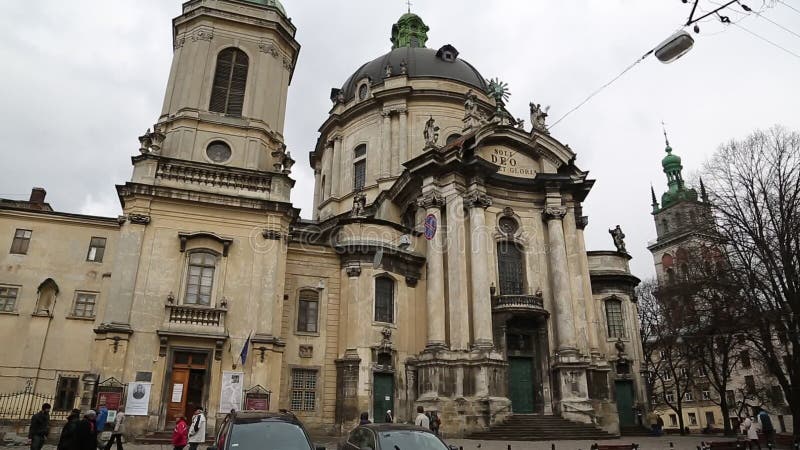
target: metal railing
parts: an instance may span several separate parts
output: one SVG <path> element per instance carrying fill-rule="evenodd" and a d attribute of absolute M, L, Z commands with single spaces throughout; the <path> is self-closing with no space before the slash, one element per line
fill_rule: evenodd
<path fill-rule="evenodd" d="M 0 394 L 0 420 L 15 421 L 23 421 L 30 420 L 31 416 L 40 411 L 41 407 L 44 403 L 55 404 L 55 396 L 33 392 L 29 390 L 13 393 Z M 50 415 L 51 420 L 65 420 L 72 407 L 66 410 L 51 410 Z"/>

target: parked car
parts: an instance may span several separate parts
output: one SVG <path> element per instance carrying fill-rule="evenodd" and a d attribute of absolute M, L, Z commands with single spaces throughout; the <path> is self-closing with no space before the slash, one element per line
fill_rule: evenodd
<path fill-rule="evenodd" d="M 213 445 L 207 449 L 209 450 L 326 450 L 324 446 L 314 447 L 308 434 L 299 420 L 292 413 L 281 412 L 241 411 L 229 413 L 222 422 Z"/>
<path fill-rule="evenodd" d="M 395 424 L 388 423 L 384 424 L 368 424 L 359 426 L 350 432 L 346 439 L 340 443 L 339 450 L 458 450 L 455 446 L 448 446 L 437 436 L 427 429 L 411 425 Z"/>

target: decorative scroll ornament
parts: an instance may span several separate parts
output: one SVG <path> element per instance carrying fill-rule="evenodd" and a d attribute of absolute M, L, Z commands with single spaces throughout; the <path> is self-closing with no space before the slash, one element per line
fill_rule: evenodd
<path fill-rule="evenodd" d="M 492 200 L 487 194 L 480 192 L 471 192 L 464 197 L 464 202 L 465 208 L 469 209 L 474 208 L 487 208 L 492 205 Z"/>
<path fill-rule="evenodd" d="M 146 225 L 150 223 L 151 219 L 151 217 L 147 215 L 139 214 L 129 214 L 128 216 L 128 220 L 133 224 L 137 224 Z"/>
<path fill-rule="evenodd" d="M 443 197 L 439 194 L 435 192 L 431 192 L 417 199 L 417 206 L 425 209 L 432 208 L 440 208 L 445 205 L 445 201 Z"/>
<path fill-rule="evenodd" d="M 544 209 L 543 213 L 543 217 L 547 220 L 559 220 L 563 219 L 567 212 L 567 208 L 562 206 L 558 207 L 554 206 L 549 206 Z"/>

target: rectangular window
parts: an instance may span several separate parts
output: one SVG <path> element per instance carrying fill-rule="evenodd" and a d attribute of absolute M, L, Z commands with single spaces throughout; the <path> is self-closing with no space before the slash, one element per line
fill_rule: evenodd
<path fill-rule="evenodd" d="M 702 393 L 702 400 L 706 400 L 706 401 L 711 399 L 710 393 L 711 392 L 707 390 L 703 390 Z"/>
<path fill-rule="evenodd" d="M 674 403 L 675 401 L 675 396 L 674 392 L 668 392 L 667 394 L 666 392 L 665 398 L 666 402 L 670 403 Z"/>
<path fill-rule="evenodd" d="M 777 385 L 772 385 L 770 392 L 770 399 L 774 407 L 775 406 L 785 405 L 783 391 L 781 387 Z"/>
<path fill-rule="evenodd" d="M 608 300 L 605 302 L 606 308 L 608 331 L 608 336 L 612 338 L 625 338 L 624 325 L 622 313 L 622 302 L 618 300 Z"/>
<path fill-rule="evenodd" d="M 708 411 L 705 413 L 706 417 L 706 421 L 708 425 L 714 425 L 715 423 L 715 419 L 713 411 Z"/>
<path fill-rule="evenodd" d="M 319 297 L 317 291 L 304 290 L 300 292 L 298 307 L 297 331 L 304 332 L 317 332 L 318 330 L 317 324 Z"/>
<path fill-rule="evenodd" d="M 354 190 L 358 191 L 364 188 L 365 184 L 366 166 L 366 160 L 362 159 L 354 163 Z"/>
<path fill-rule="evenodd" d="M 28 249 L 32 234 L 32 230 L 18 229 L 15 232 L 10 251 L 10 253 L 15 254 L 27 254 Z"/>
<path fill-rule="evenodd" d="M 683 367 L 681 369 L 680 368 L 681 376 L 687 378 L 690 376 L 690 372 L 688 368 Z"/>
<path fill-rule="evenodd" d="M 78 292 L 76 295 L 72 315 L 75 317 L 95 317 L 95 309 L 97 293 L 92 293 Z"/>
<path fill-rule="evenodd" d="M 740 355 L 740 359 L 742 368 L 747 369 L 751 368 L 751 362 L 750 358 L 749 353 L 748 351 L 742 351 Z"/>
<path fill-rule="evenodd" d="M 751 375 L 747 375 L 746 377 L 745 375 L 745 380 L 746 392 L 749 394 L 754 394 L 756 391 L 756 387 L 754 377 Z"/>
<path fill-rule="evenodd" d="M 665 370 L 661 373 L 663 374 L 662 376 L 663 380 L 664 380 L 668 381 L 672 379 L 672 375 L 670 371 L 669 370 Z"/>
<path fill-rule="evenodd" d="M 666 352 L 664 351 L 660 351 L 659 354 L 661 360 L 665 359 L 666 357 Z"/>
<path fill-rule="evenodd" d="M 690 413 L 692 412 L 688 413 L 689 425 L 697 426 L 697 417 L 695 413 Z"/>
<path fill-rule="evenodd" d="M 297 411 L 314 411 L 316 407 L 317 370 L 301 369 L 292 369 L 291 409 Z"/>
<path fill-rule="evenodd" d="M 0 312 L 12 312 L 16 310 L 16 304 L 19 288 L 15 287 L 7 286 L 0 286 Z"/>
<path fill-rule="evenodd" d="M 102 262 L 106 245 L 106 238 L 100 237 L 91 237 L 89 249 L 87 255 L 87 261 L 98 262 Z"/>
<path fill-rule="evenodd" d="M 205 252 L 197 252 L 190 255 L 189 260 L 185 301 L 186 304 L 192 304 L 209 306 L 211 302 L 213 282 L 216 265 L 216 257 L 214 254 Z"/>
<path fill-rule="evenodd" d="M 394 306 L 393 299 L 394 281 L 387 277 L 379 277 L 375 279 L 375 311 L 374 320 L 378 322 L 392 323 L 394 322 L 393 318 Z"/>
<path fill-rule="evenodd" d="M 54 401 L 53 409 L 57 411 L 66 411 L 71 410 L 74 406 L 75 400 L 78 394 L 79 379 L 76 377 L 67 377 L 59 376 L 56 393 Z"/>
<path fill-rule="evenodd" d="M 678 425 L 677 416 L 674 414 L 670 414 L 669 416 L 670 422 L 670 426 L 674 427 Z"/>
<path fill-rule="evenodd" d="M 731 405 L 735 405 L 735 392 L 732 390 L 726 390 L 725 394 L 726 396 L 726 401 L 729 406 Z"/>
<path fill-rule="evenodd" d="M 685 392 L 684 395 L 684 400 L 687 401 L 692 401 L 694 400 L 693 393 L 691 392 Z"/>

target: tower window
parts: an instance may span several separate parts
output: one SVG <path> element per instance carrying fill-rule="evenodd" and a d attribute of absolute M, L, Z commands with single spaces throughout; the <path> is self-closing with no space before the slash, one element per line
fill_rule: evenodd
<path fill-rule="evenodd" d="M 300 292 L 298 306 L 297 331 L 302 332 L 317 332 L 318 328 L 317 324 L 318 318 L 319 292 L 312 290 L 304 290 Z"/>
<path fill-rule="evenodd" d="M 497 244 L 499 282 L 501 295 L 519 295 L 523 293 L 524 286 L 523 263 L 522 251 L 515 243 L 502 241 Z"/>
<path fill-rule="evenodd" d="M 226 48 L 219 53 L 211 92 L 210 111 L 238 117 L 242 115 L 245 90 L 249 62 L 246 53 L 236 48 Z"/>
<path fill-rule="evenodd" d="M 394 322 L 394 301 L 394 281 L 390 278 L 383 276 L 375 279 L 375 321 L 379 322 L 392 323 Z"/>
<path fill-rule="evenodd" d="M 622 302 L 617 299 L 609 299 L 605 301 L 608 331 L 608 336 L 611 338 L 625 338 L 624 328 L 624 324 L 622 312 Z"/>
<path fill-rule="evenodd" d="M 206 150 L 206 154 L 208 158 L 212 161 L 216 163 L 221 163 L 227 161 L 231 156 L 232 152 L 230 146 L 224 142 L 220 141 L 214 141 L 209 144 Z"/>

